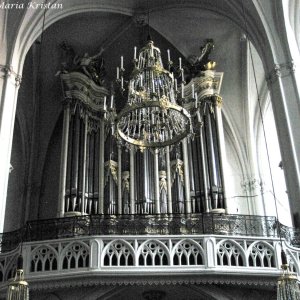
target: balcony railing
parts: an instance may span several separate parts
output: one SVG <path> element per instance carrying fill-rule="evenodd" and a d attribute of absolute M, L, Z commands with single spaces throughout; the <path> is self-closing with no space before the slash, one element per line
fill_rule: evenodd
<path fill-rule="evenodd" d="M 242 237 L 225 235 L 184 235 L 110 236 L 86 236 L 24 243 L 21 250 L 24 258 L 24 269 L 26 277 L 32 290 L 54 287 L 72 286 L 89 284 L 96 281 L 105 284 L 138 284 L 142 277 L 147 275 L 167 281 L 171 278 L 167 275 L 172 273 L 172 282 L 184 274 L 184 281 L 202 282 L 209 283 L 223 281 L 225 275 L 230 283 L 243 283 L 258 285 L 275 285 L 280 274 L 281 258 L 280 254 L 281 246 L 279 238 L 246 236 Z M 6 281 L 13 277 L 15 271 L 17 257 L 20 252 L 19 248 L 11 252 L 0 254 L 0 295 L 5 292 Z M 299 275 L 300 250 L 290 246 L 284 241 L 283 245 L 287 256 L 291 271 Z"/>
<path fill-rule="evenodd" d="M 5 294 L 7 283 L 15 274 L 18 254 L 22 253 L 24 260 L 24 269 L 26 278 L 29 282 L 32 290 L 55 287 L 83 285 L 93 282 L 107 284 L 140 284 L 141 275 L 158 278 L 163 281 L 171 280 L 167 275 L 172 273 L 172 281 L 182 280 L 180 276 L 184 274 L 184 281 L 189 280 L 200 283 L 223 282 L 225 275 L 230 283 L 262 285 L 275 285 L 280 272 L 281 258 L 280 252 L 282 245 L 287 255 L 290 271 L 300 276 L 300 249 L 293 246 L 299 243 L 299 233 L 281 225 L 272 217 L 249 216 L 241 215 L 209 214 L 167 215 L 128 215 L 116 216 L 94 215 L 34 221 L 28 222 L 25 227 L 14 232 L 4 233 L 2 237 L 0 259 L 0 298 Z M 282 243 L 279 238 L 279 231 L 283 238 Z"/>
<path fill-rule="evenodd" d="M 22 242 L 39 241 L 74 237 L 79 236 L 102 235 L 143 235 L 148 234 L 171 235 L 190 234 L 188 235 L 201 234 L 236 235 L 245 236 L 279 237 L 279 230 L 282 237 L 292 245 L 296 246 L 300 245 L 300 233 L 294 229 L 278 224 L 275 217 L 240 215 L 216 214 L 160 214 L 158 215 L 92 215 L 32 221 L 27 222 L 24 227 L 16 231 L 3 233 L 0 237 L 0 242 L 1 252 L 5 252 L 13 250 Z"/>

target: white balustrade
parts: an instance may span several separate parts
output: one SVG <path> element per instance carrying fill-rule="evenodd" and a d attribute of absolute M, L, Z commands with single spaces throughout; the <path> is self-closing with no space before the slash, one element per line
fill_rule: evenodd
<path fill-rule="evenodd" d="M 193 274 L 198 271 L 203 275 L 212 273 L 220 275 L 224 274 L 254 276 L 258 282 L 263 274 L 276 278 L 280 273 L 281 260 L 280 255 L 280 240 L 272 238 L 240 237 L 213 235 L 159 236 L 155 235 L 149 236 L 96 236 L 82 237 L 45 241 L 24 243 L 22 249 L 25 264 L 24 268 L 27 280 L 33 282 L 43 276 L 54 279 L 58 279 L 68 274 L 77 273 L 83 276 L 101 274 L 114 276 L 118 272 L 125 274 L 157 274 L 178 273 Z M 11 252 L 0 254 L 0 290 L 5 287 L 5 282 L 13 276 L 16 266 L 16 259 L 21 249 L 17 249 Z M 291 271 L 300 276 L 300 249 L 296 248 L 284 243 L 285 250 L 289 261 Z"/>

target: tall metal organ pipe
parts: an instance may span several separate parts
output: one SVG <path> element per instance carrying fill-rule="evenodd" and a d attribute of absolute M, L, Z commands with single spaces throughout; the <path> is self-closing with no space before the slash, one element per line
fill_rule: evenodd
<path fill-rule="evenodd" d="M 106 112 L 102 110 L 102 101 L 92 104 L 91 97 L 83 104 L 81 97 L 77 98 L 78 88 L 69 103 L 69 118 L 63 118 L 69 124 L 63 128 L 68 128 L 68 134 L 63 134 L 66 140 L 63 144 L 65 148 L 62 160 L 61 172 L 65 175 L 65 183 L 61 180 L 60 194 L 59 215 L 96 214 L 126 214 L 207 213 L 224 207 L 222 167 L 220 149 L 220 131 L 218 127 L 221 123 L 220 111 L 216 107 L 219 96 L 212 93 L 211 85 L 202 84 L 202 80 L 211 80 L 211 71 L 205 78 L 201 78 L 198 89 L 204 89 L 205 93 L 196 91 L 199 101 L 191 108 L 193 115 L 194 136 L 192 140 L 180 142 L 176 145 L 168 146 L 161 152 L 155 149 L 144 149 L 142 153 L 133 148 L 127 149 L 116 143 L 115 134 L 111 130 L 113 122 L 109 123 L 106 118 Z M 149 80 L 155 75 L 150 70 L 144 80 Z M 97 99 L 100 87 L 94 87 Z M 74 81 L 78 80 L 78 73 L 74 73 Z M 83 97 L 90 97 L 83 93 L 85 89 L 81 89 Z M 156 90 L 163 91 L 163 84 Z M 141 109 L 140 113 L 147 113 L 146 109 Z M 101 93 L 109 93 L 102 88 Z M 205 89 L 211 89 L 208 93 Z M 62 76 L 73 76 L 68 74 Z"/>

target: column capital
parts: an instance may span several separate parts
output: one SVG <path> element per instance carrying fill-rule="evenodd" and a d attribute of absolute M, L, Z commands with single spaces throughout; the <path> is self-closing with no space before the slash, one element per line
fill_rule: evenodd
<path fill-rule="evenodd" d="M 217 94 L 214 95 L 215 100 L 215 104 L 218 108 L 222 108 L 223 100 L 221 96 Z"/>
<path fill-rule="evenodd" d="M 290 60 L 290 61 L 283 63 L 278 64 L 274 64 L 273 68 L 270 70 L 266 76 L 266 80 L 268 84 L 268 85 L 272 84 L 277 81 L 277 79 L 281 77 L 285 77 L 290 76 L 290 75 L 295 73 L 296 67 L 294 60 Z"/>
<path fill-rule="evenodd" d="M 292 60 L 287 64 L 289 65 L 287 65 L 290 71 L 290 73 L 295 73 L 296 68 L 296 64 L 295 64 L 294 60 Z"/>
<path fill-rule="evenodd" d="M 241 186 L 243 190 L 245 193 L 250 192 L 254 192 L 252 191 L 258 190 L 261 192 L 263 191 L 264 185 L 264 181 L 261 179 L 254 176 L 248 176 L 250 177 L 246 177 L 241 180 Z"/>
<path fill-rule="evenodd" d="M 14 77 L 15 82 L 15 86 L 18 87 L 20 86 L 22 78 L 21 75 L 18 74 L 14 71 L 12 66 L 10 65 L 0 65 L 0 78 L 3 79 L 12 78 Z"/>

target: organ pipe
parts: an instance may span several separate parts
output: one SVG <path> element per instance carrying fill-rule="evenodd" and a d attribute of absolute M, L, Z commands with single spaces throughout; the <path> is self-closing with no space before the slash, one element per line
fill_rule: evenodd
<path fill-rule="evenodd" d="M 60 176 L 59 197 L 59 202 L 58 215 L 59 217 L 63 217 L 65 212 L 65 195 L 67 180 L 67 168 L 68 152 L 68 148 L 70 117 L 70 106 L 68 102 L 64 109 L 63 128 L 62 141 L 62 145 L 60 166 Z"/>
<path fill-rule="evenodd" d="M 118 145 L 118 179 L 118 198 L 117 211 L 120 216 L 122 213 L 122 209 L 123 205 L 122 200 L 122 149 L 120 145 Z"/>
<path fill-rule="evenodd" d="M 190 179 L 189 174 L 188 157 L 187 140 L 185 137 L 182 142 L 183 153 L 183 157 L 184 163 L 183 162 L 184 174 L 184 182 L 185 200 L 185 213 L 191 213 L 191 207 L 190 188 Z"/>
<path fill-rule="evenodd" d="M 202 126 L 201 126 L 199 134 L 200 142 L 201 159 L 202 167 L 202 177 L 203 183 L 204 189 L 203 187 L 204 198 L 204 202 L 205 212 L 209 212 L 211 208 L 211 206 L 208 197 L 208 185 L 207 168 L 205 150 L 204 145 L 203 134 L 203 130 Z"/>
<path fill-rule="evenodd" d="M 158 149 L 156 149 L 154 155 L 154 189 L 155 209 L 155 213 L 158 214 L 160 213 L 160 199 L 159 182 L 159 159 L 158 157 L 159 153 Z"/>
<path fill-rule="evenodd" d="M 107 122 L 107 112 L 103 111 L 106 102 L 101 101 L 96 104 L 88 104 L 92 101 L 90 97 L 85 103 L 75 94 L 68 100 L 68 104 L 64 106 L 64 117 L 61 159 L 58 214 L 61 218 L 65 215 L 90 214 L 96 213 L 103 214 L 150 214 L 211 212 L 215 209 L 224 207 L 224 178 L 222 160 L 224 160 L 223 137 L 221 111 L 218 105 L 220 97 L 208 91 L 204 81 L 194 85 L 197 101 L 193 107 L 187 108 L 193 112 L 194 128 L 194 138 L 189 140 L 185 139 L 178 145 L 168 146 L 161 152 L 155 149 L 144 149 L 142 153 L 132 148 L 126 149 L 120 144 L 116 144 L 114 132 L 110 129 L 112 123 Z M 102 89 L 100 98 L 108 92 Z"/>
<path fill-rule="evenodd" d="M 89 143 L 88 142 L 88 116 L 86 113 L 84 123 L 84 129 L 83 148 L 83 155 L 82 164 L 83 162 L 82 169 L 82 188 L 81 207 L 81 214 L 83 215 L 85 214 L 86 200 L 86 189 L 88 189 L 88 183 L 86 186 L 86 183 L 88 176 L 86 176 L 87 166 L 87 162 L 89 158 L 88 155 L 87 147 Z"/>
<path fill-rule="evenodd" d="M 170 156 L 170 148 L 168 145 L 166 148 L 166 160 L 167 184 L 167 189 L 168 207 L 168 213 L 172 213 L 173 212 L 172 207 L 172 194 L 171 177 L 172 176 L 171 173 Z"/>
<path fill-rule="evenodd" d="M 222 203 L 222 207 L 227 208 L 226 197 L 226 187 L 224 171 L 225 170 L 224 166 L 225 160 L 226 162 L 225 144 L 224 139 L 223 126 L 222 117 L 221 113 L 222 99 L 220 96 L 216 95 L 214 101 L 215 99 L 215 104 L 214 109 L 215 107 L 216 124 L 216 128 L 218 139 L 218 145 L 220 172 L 220 178 L 222 189 L 221 197 L 222 195 L 223 197 L 222 201 L 225 203 Z"/>
<path fill-rule="evenodd" d="M 135 195 L 134 191 L 135 185 L 135 169 L 134 171 L 135 163 L 134 164 L 135 156 L 135 151 L 133 147 L 131 147 L 130 150 L 130 214 L 134 214 L 135 212 Z"/>
<path fill-rule="evenodd" d="M 99 214 L 103 214 L 104 212 L 104 142 L 105 128 L 105 124 L 103 120 L 101 120 L 100 123 L 100 127 L 99 131 L 100 136 L 99 151 L 99 197 L 98 202 L 99 200 L 98 208 L 98 212 Z"/>

